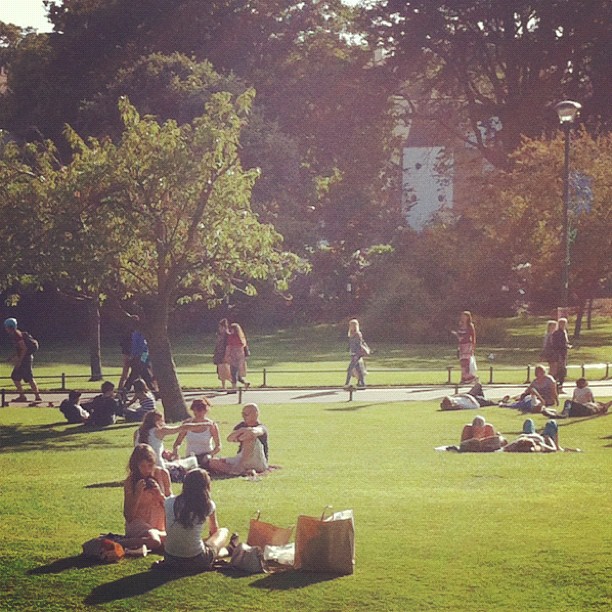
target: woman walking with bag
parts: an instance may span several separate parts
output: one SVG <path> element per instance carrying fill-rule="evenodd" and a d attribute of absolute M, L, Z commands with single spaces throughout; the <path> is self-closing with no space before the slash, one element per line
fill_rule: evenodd
<path fill-rule="evenodd" d="M 472 320 L 472 316 L 470 311 L 463 311 L 460 316 L 458 329 L 451 332 L 458 340 L 458 354 L 461 367 L 461 384 L 472 383 L 475 379 L 475 359 L 474 354 L 476 342 L 476 336 L 475 327 Z M 470 364 L 473 364 L 473 372 Z"/>
<path fill-rule="evenodd" d="M 354 370 L 357 374 L 358 382 L 357 387 L 362 389 L 366 387 L 365 382 L 365 364 L 362 358 L 370 354 L 370 349 L 363 339 L 362 333 L 360 331 L 358 319 L 351 319 L 349 323 L 348 333 L 350 361 L 347 370 L 345 388 L 350 388 L 350 380 Z"/>

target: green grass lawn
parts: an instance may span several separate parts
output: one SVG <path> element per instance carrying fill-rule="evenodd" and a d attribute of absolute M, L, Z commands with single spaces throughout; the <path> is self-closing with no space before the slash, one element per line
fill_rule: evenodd
<path fill-rule="evenodd" d="M 271 387 L 296 386 L 326 386 L 343 384 L 348 358 L 345 325 L 320 325 L 306 328 L 295 328 L 264 334 L 248 333 L 252 356 L 249 360 L 250 379 L 254 385 L 263 385 L 265 372 L 266 384 Z M 446 344 L 419 345 L 407 343 L 381 343 L 369 341 L 375 352 L 367 359 L 368 385 L 444 384 L 448 378 L 447 366 L 453 366 L 451 382 L 458 382 L 460 377 L 455 342 L 450 341 Z M 507 338 L 504 343 L 484 343 L 476 348 L 482 382 L 490 382 L 490 368 L 493 367 L 493 383 L 523 383 L 527 377 L 527 364 L 538 364 L 546 319 L 529 317 L 498 320 L 498 325 L 504 327 Z M 60 388 L 60 374 L 66 373 L 66 386 L 70 388 L 97 389 L 99 385 L 89 383 L 89 362 L 85 343 L 44 344 L 35 358 L 35 375 L 42 389 Z M 173 338 L 174 353 L 181 384 L 187 388 L 216 387 L 218 383 L 212 361 L 214 337 L 191 334 Z M 604 364 L 611 361 L 612 318 L 594 318 L 593 329 L 585 331 L 570 353 L 569 379 L 581 376 L 581 364 Z M 116 341 L 107 339 L 103 345 L 104 376 L 117 382 L 120 374 L 121 355 Z M 9 365 L 5 363 L 0 366 L 0 387 L 12 388 Z M 587 378 L 600 379 L 606 375 L 605 364 L 586 369 Z M 4 342 L 0 357 L 8 357 L 8 347 Z"/>
<path fill-rule="evenodd" d="M 560 443 L 585 450 L 581 453 L 533 454 L 460 454 L 434 451 L 434 446 L 456 443 L 463 425 L 474 417 L 474 411 L 440 413 L 435 402 L 380 404 L 351 403 L 262 406 L 262 415 L 271 432 L 271 460 L 283 468 L 258 482 L 238 478 L 212 482 L 220 523 L 246 536 L 249 517 L 259 508 L 263 519 L 282 525 L 294 524 L 298 514 L 319 515 L 326 504 L 354 510 L 356 527 L 356 572 L 350 577 L 295 573 L 279 575 L 236 576 L 217 572 L 167 581 L 147 571 L 154 556 L 106 566 L 83 566 L 78 557 L 82 542 L 105 531 L 122 532 L 122 481 L 130 450 L 134 425 L 119 424 L 106 430 L 93 432 L 59 422 L 56 408 L 6 408 L 1 410 L 0 501 L 2 552 L 0 559 L 0 608 L 4 610 L 160 610 L 319 610 L 323 611 L 390 610 L 609 610 L 612 593 L 612 529 L 609 522 L 612 439 L 610 416 L 560 422 Z M 510 439 L 520 431 L 523 417 L 510 410 L 485 408 L 482 414 Z M 238 406 L 218 406 L 212 410 L 224 438 L 239 418 Z"/>

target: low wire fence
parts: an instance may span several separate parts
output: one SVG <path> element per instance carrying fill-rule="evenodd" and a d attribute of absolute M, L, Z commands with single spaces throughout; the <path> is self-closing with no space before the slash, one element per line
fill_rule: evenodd
<path fill-rule="evenodd" d="M 269 388 L 314 388 L 343 385 L 347 369 L 318 369 L 314 368 L 302 369 L 253 368 L 249 370 L 248 378 L 252 387 Z M 422 369 L 392 368 L 368 368 L 368 386 L 379 386 L 384 387 L 430 385 L 458 385 L 460 381 L 460 367 L 453 365 L 442 368 Z M 479 368 L 478 374 L 481 384 L 527 384 L 532 380 L 535 365 L 529 363 L 524 367 L 492 365 Z M 50 375 L 37 375 L 36 379 L 41 391 L 66 391 L 70 389 L 79 389 L 83 391 L 98 391 L 100 382 L 92 381 L 90 374 L 73 374 L 61 373 Z M 212 389 L 220 387 L 215 370 L 192 371 L 180 369 L 178 375 L 184 389 Z M 605 380 L 610 378 L 611 371 L 610 363 L 584 364 L 568 365 L 568 380 L 584 377 L 590 380 Z M 15 389 L 9 376 L 0 377 L 0 388 L 4 400 L 5 393 L 12 393 Z M 117 369 L 113 368 L 112 374 L 104 378 L 114 380 L 120 378 Z"/>

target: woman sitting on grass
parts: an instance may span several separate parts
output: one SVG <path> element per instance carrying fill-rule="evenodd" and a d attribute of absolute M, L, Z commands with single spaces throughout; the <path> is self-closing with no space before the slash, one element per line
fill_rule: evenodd
<path fill-rule="evenodd" d="M 133 398 L 128 402 L 125 411 L 125 420 L 129 422 L 135 422 L 142 421 L 147 414 L 155 410 L 155 398 L 142 379 L 136 379 L 133 384 L 135 394 Z M 137 402 L 139 403 L 139 407 L 136 410 L 128 407 Z"/>
<path fill-rule="evenodd" d="M 154 410 L 145 415 L 142 424 L 134 433 L 134 445 L 145 444 L 149 445 L 153 450 L 155 454 L 155 462 L 158 467 L 165 468 L 163 439 L 167 436 L 176 434 L 182 432 L 182 425 L 174 426 L 170 426 L 166 425 L 163 415 L 159 412 Z"/>
<path fill-rule="evenodd" d="M 210 495 L 210 477 L 204 469 L 195 469 L 187 473 L 183 485 L 182 493 L 178 497 L 170 496 L 165 501 L 167 535 L 165 543 L 164 561 L 155 563 L 154 568 L 188 572 L 200 572 L 212 569 L 215 560 L 221 555 L 226 556 L 229 551 L 225 548 L 229 533 L 227 528 L 219 528 L 216 516 L 216 506 Z M 209 537 L 203 542 L 202 533 L 207 518 L 209 523 Z"/>
<path fill-rule="evenodd" d="M 485 420 L 482 416 L 476 416 L 470 425 L 465 425 L 462 432 L 461 441 L 459 448 L 459 452 L 492 452 L 500 449 L 506 444 L 506 440 L 497 432 L 496 432 L 491 424 L 487 424 Z"/>
<path fill-rule="evenodd" d="M 145 545 L 148 549 L 155 550 L 162 546 L 165 535 L 165 523 L 164 502 L 167 496 L 171 495 L 171 486 L 168 472 L 156 465 L 156 454 L 148 444 L 138 444 L 133 451 L 128 464 L 128 475 L 124 483 L 124 510 L 126 539 L 121 542 L 127 548 L 137 548 Z"/>
<path fill-rule="evenodd" d="M 199 467 L 207 469 L 210 459 L 221 450 L 221 446 L 218 426 L 207 416 L 212 404 L 206 399 L 195 399 L 191 405 L 191 410 L 194 416 L 183 423 L 192 426 L 188 429 L 183 429 L 179 434 L 173 446 L 173 456 L 178 458 L 178 452 L 184 439 L 187 440 L 186 454 L 197 458 Z"/>

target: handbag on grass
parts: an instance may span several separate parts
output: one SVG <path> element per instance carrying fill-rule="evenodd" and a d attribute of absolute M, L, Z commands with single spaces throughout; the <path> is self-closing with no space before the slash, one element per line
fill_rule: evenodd
<path fill-rule="evenodd" d="M 296 543 L 294 568 L 299 570 L 334 573 L 346 575 L 354 573 L 355 555 L 355 536 L 353 514 L 353 510 L 347 510 L 335 513 L 327 517 L 325 515 L 329 506 L 324 509 L 320 519 L 303 515 L 298 517 L 296 532 Z"/>
<path fill-rule="evenodd" d="M 250 520 L 249 530 L 247 540 L 248 546 L 257 546 L 263 549 L 266 545 L 275 546 L 284 546 L 288 544 L 293 531 L 293 526 L 286 528 L 279 527 L 269 523 L 265 522 L 259 520 L 260 516 L 259 510 L 256 517 Z"/>
<path fill-rule="evenodd" d="M 241 543 L 237 545 L 232 554 L 230 564 L 233 567 L 249 574 L 264 573 L 265 571 L 263 552 L 261 548 L 257 546 L 251 546 Z"/>
<path fill-rule="evenodd" d="M 122 545 L 104 536 L 99 536 L 99 537 L 89 540 L 82 545 L 82 554 L 86 557 L 92 558 L 104 562 L 110 563 L 120 561 L 125 555 L 125 551 Z"/>

